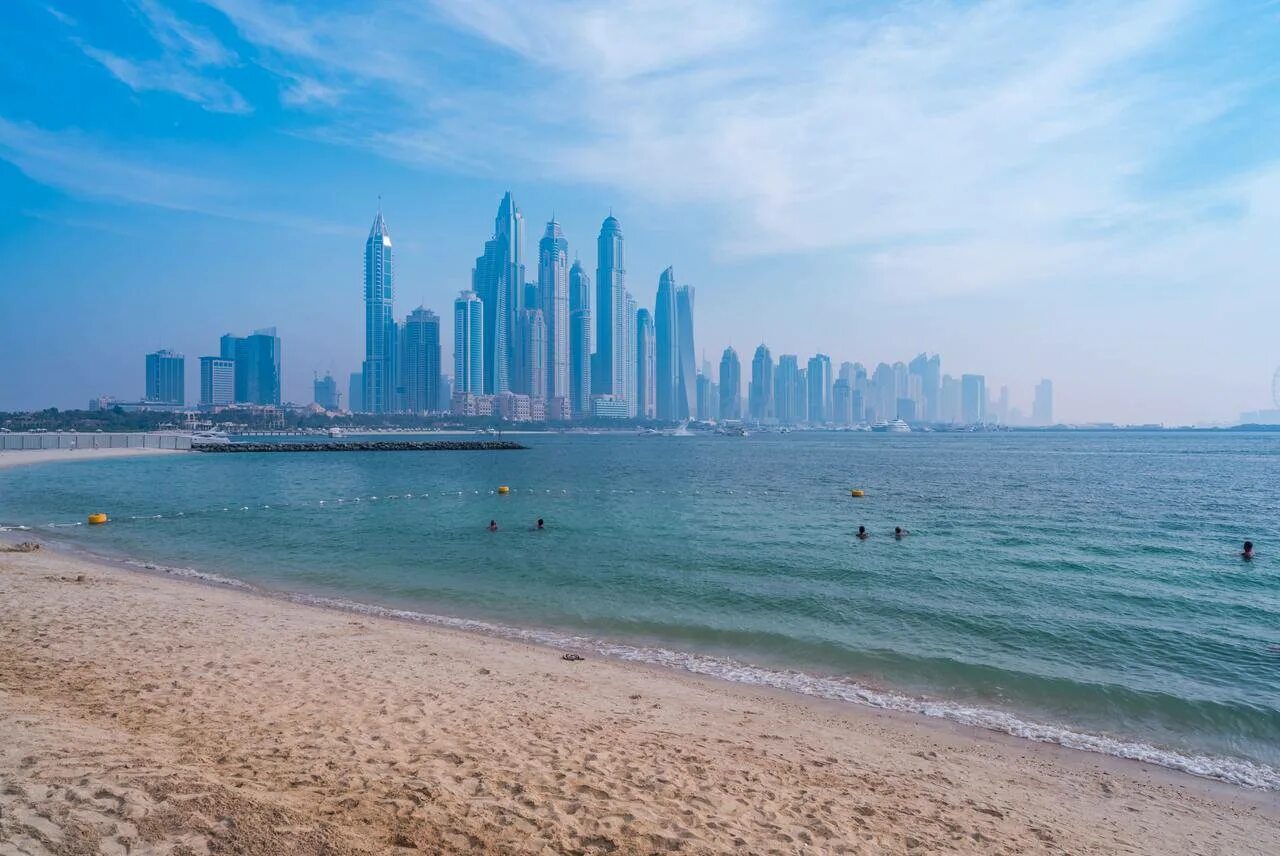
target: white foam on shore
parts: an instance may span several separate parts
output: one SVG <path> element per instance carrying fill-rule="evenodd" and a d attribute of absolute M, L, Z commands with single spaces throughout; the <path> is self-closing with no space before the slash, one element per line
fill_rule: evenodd
<path fill-rule="evenodd" d="M 154 572 L 161 572 L 168 575 L 181 577 L 215 585 L 247 591 L 258 591 L 254 586 L 237 579 L 213 573 L 185 567 L 167 566 L 130 559 L 118 560 L 128 566 Z"/>
<path fill-rule="evenodd" d="M 869 688 L 845 679 L 809 675 L 803 672 L 765 668 L 729 659 L 650 646 L 637 646 L 541 630 L 530 630 L 488 622 L 377 606 L 331 597 L 285 594 L 291 601 L 380 617 L 386 617 L 451 628 L 564 649 L 586 650 L 615 659 L 676 669 L 732 682 L 772 688 L 819 698 L 932 717 L 1036 741 L 1148 763 L 1210 779 L 1262 790 L 1280 791 L 1280 769 L 1242 759 L 1184 753 L 1139 742 L 1074 731 L 1064 727 L 1027 721 L 1007 712 L 951 702 L 920 698 Z"/>

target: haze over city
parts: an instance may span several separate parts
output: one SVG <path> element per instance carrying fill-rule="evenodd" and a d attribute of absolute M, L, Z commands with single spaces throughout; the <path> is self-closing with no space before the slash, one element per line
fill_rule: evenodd
<path fill-rule="evenodd" d="M 344 380 L 364 358 L 363 247 L 379 203 L 395 235 L 396 315 L 422 304 L 447 319 L 492 231 L 496 206 L 509 188 L 525 214 L 527 258 L 553 213 L 582 266 L 594 272 L 601 220 L 612 212 L 625 229 L 627 288 L 647 307 L 668 264 L 697 291 L 698 363 L 732 345 L 747 366 L 755 347 L 873 365 L 938 352 L 948 373 L 982 372 L 990 390 L 1007 384 L 1024 412 L 1041 377 L 1053 378 L 1060 421 L 1212 423 L 1270 406 L 1270 381 L 1280 356 L 1272 319 L 1279 316 L 1280 157 L 1276 3 L 911 4 L 850 10 L 775 4 L 617 4 L 365 3 L 315 7 L 245 0 L 40 3 L 19 0 L 0 11 L 0 199 L 0 408 L 81 407 L 94 395 L 142 396 L 142 354 L 163 347 L 187 354 L 189 375 L 224 333 L 276 326 L 284 343 L 283 399 L 308 402 L 315 371 Z M 452 336 L 442 335 L 443 366 L 452 367 Z"/>

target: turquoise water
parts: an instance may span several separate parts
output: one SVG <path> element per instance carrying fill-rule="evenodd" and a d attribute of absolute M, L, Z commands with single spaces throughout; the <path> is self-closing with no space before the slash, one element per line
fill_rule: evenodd
<path fill-rule="evenodd" d="M 397 610 L 411 618 L 470 626 L 834 698 L 919 712 L 1044 740 L 1146 760 L 1243 784 L 1280 789 L 1280 436 L 1206 433 L 1076 433 L 977 435 L 793 434 L 738 437 L 529 436 L 526 452 L 194 455 L 47 465 L 0 471 L 0 524 L 30 526 L 89 551 L 226 577 L 251 585 L 359 608 Z M 58 526 L 101 508 L 113 516 L 110 526 Z M 1237 554 L 1246 537 L 1258 543 L 1259 558 L 1247 564 Z M 874 532 L 864 543 L 852 537 L 859 523 Z M 913 533 L 900 543 L 889 535 L 896 524 Z M 866 499 L 849 498 L 849 487 L 866 489 Z"/>

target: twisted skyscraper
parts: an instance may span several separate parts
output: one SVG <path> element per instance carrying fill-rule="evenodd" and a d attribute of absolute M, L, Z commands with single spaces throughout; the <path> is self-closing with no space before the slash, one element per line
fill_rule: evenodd
<path fill-rule="evenodd" d="M 477 259 L 473 275 L 473 289 L 482 301 L 484 318 L 485 366 L 485 393 L 509 392 L 512 387 L 511 370 L 518 344 L 516 324 L 525 280 L 525 269 L 522 256 L 523 236 L 523 218 L 511 195 L 508 191 L 501 201 L 495 220 L 494 237 L 486 242 L 484 254 Z"/>

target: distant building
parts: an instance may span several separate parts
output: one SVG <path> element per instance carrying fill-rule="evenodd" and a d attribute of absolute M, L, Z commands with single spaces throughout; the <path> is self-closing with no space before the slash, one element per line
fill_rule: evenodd
<path fill-rule="evenodd" d="M 233 360 L 212 356 L 200 357 L 200 404 L 205 407 L 226 406 L 234 404 L 235 380 L 235 365 Z"/>
<path fill-rule="evenodd" d="M 185 405 L 185 360 L 183 355 L 163 349 L 146 355 L 145 366 L 146 375 L 144 400 L 162 404 Z"/>
<path fill-rule="evenodd" d="M 532 422 L 531 400 L 529 395 L 506 392 L 493 395 L 493 414 L 506 421 L 515 422 Z"/>
<path fill-rule="evenodd" d="M 462 291 L 454 303 L 454 395 L 479 395 L 485 391 L 485 337 L 483 333 L 484 313 L 482 302 L 474 291 Z"/>
<path fill-rule="evenodd" d="M 546 363 L 548 351 L 547 342 L 547 329 L 542 309 L 523 309 L 519 314 L 517 329 L 518 347 L 510 377 L 513 390 L 536 399 L 546 399 L 548 374 Z"/>
<path fill-rule="evenodd" d="M 449 411 L 453 393 L 453 381 L 451 377 L 442 373 L 439 378 L 438 392 L 436 410 L 441 413 Z"/>
<path fill-rule="evenodd" d="M 678 378 L 679 386 L 677 419 L 690 419 L 696 411 L 696 374 L 694 336 L 694 290 L 692 286 L 685 285 L 676 290 L 676 306 L 677 340 L 679 361 Z"/>
<path fill-rule="evenodd" d="M 590 411 L 591 389 L 591 356 L 592 319 L 590 309 L 576 309 L 570 315 L 570 378 L 569 401 L 573 416 L 586 416 Z"/>
<path fill-rule="evenodd" d="M 949 375 L 943 375 L 941 382 L 939 421 L 951 424 L 959 424 L 962 418 L 961 393 L 961 385 L 959 380 Z"/>
<path fill-rule="evenodd" d="M 349 378 L 348 409 L 354 413 L 364 412 L 363 399 L 363 394 L 364 388 L 362 372 L 352 372 Z"/>
<path fill-rule="evenodd" d="M 637 313 L 636 326 L 636 363 L 637 377 L 636 386 L 638 399 L 637 408 L 637 416 L 644 419 L 656 419 L 656 360 L 654 319 L 648 309 L 639 309 Z"/>
<path fill-rule="evenodd" d="M 591 398 L 591 416 L 595 418 L 618 419 L 626 420 L 630 417 L 628 402 L 610 395 L 596 395 Z"/>
<path fill-rule="evenodd" d="M 539 258 L 538 277 L 539 303 L 546 327 L 547 349 L 547 372 L 546 397 L 568 397 L 570 384 L 570 307 L 568 246 L 559 223 L 554 218 L 547 223 L 545 234 L 539 243 Z"/>
<path fill-rule="evenodd" d="M 1053 383 L 1048 379 L 1042 379 L 1035 388 L 1032 410 L 1032 423 L 1036 425 L 1054 425 L 1053 410 Z"/>
<path fill-rule="evenodd" d="M 817 354 L 808 361 L 807 379 L 808 393 L 808 421 L 814 425 L 829 424 L 832 420 L 832 365 L 829 355 Z"/>
<path fill-rule="evenodd" d="M 848 426 L 854 424 L 852 381 L 852 367 L 849 363 L 850 371 L 846 372 L 843 365 L 841 371 L 842 376 L 834 383 L 832 396 L 833 420 L 837 425 Z"/>
<path fill-rule="evenodd" d="M 759 421 L 773 420 L 774 416 L 774 366 L 769 347 L 760 343 L 755 352 L 752 363 L 752 372 L 749 393 L 749 414 L 752 419 Z"/>
<path fill-rule="evenodd" d="M 483 310 L 483 323 L 475 329 L 482 331 L 483 347 L 483 392 L 490 394 L 512 391 L 511 371 L 518 347 L 517 334 L 518 314 L 522 306 L 525 269 L 523 258 L 523 217 L 511 194 L 507 192 L 501 201 L 494 222 L 493 237 L 486 242 L 483 255 L 477 258 L 473 274 L 473 290 L 480 299 Z M 455 373 L 455 386 L 460 384 Z"/>
<path fill-rule="evenodd" d="M 987 398 L 984 375 L 966 374 L 961 376 L 961 421 L 966 424 L 979 424 L 986 421 L 985 409 Z"/>
<path fill-rule="evenodd" d="M 655 341 L 655 388 L 657 417 L 664 421 L 678 421 L 680 409 L 678 403 L 680 358 L 676 306 L 676 285 L 673 268 L 668 266 L 660 275 L 654 311 Z"/>
<path fill-rule="evenodd" d="M 281 404 L 281 342 L 274 327 L 258 330 L 246 337 L 237 337 L 227 333 L 221 339 L 221 358 L 234 360 L 235 365 L 235 404 L 277 405 Z"/>
<path fill-rule="evenodd" d="M 712 380 L 709 371 L 698 372 L 695 384 L 696 396 L 696 409 L 695 416 L 700 420 L 709 421 L 721 418 L 719 408 L 720 404 L 719 385 Z"/>
<path fill-rule="evenodd" d="M 741 395 L 741 366 L 739 357 L 735 349 L 730 346 L 723 353 L 719 369 L 719 407 L 718 418 L 722 420 L 734 420 L 742 418 Z"/>
<path fill-rule="evenodd" d="M 314 394 L 313 399 L 316 404 L 328 411 L 337 411 L 340 407 L 340 396 L 337 383 L 329 372 L 322 378 L 316 377 L 313 384 Z"/>
<path fill-rule="evenodd" d="M 394 290 L 392 242 L 384 219 L 379 209 L 366 241 L 364 257 L 365 355 L 362 371 L 364 388 L 361 398 L 363 411 L 374 413 L 387 413 L 397 409 L 395 389 L 397 380 L 396 361 L 398 354 L 393 307 Z"/>
<path fill-rule="evenodd" d="M 624 291 L 622 310 L 624 315 L 622 352 L 618 355 L 623 361 L 623 396 L 628 404 L 630 415 L 636 417 L 639 411 L 638 373 L 637 358 L 638 352 L 637 337 L 637 302 L 632 294 Z"/>
<path fill-rule="evenodd" d="M 422 414 L 435 411 L 438 404 L 441 355 L 439 317 L 432 311 L 419 307 L 407 316 L 400 330 L 400 353 L 398 357 L 403 395 L 403 409 L 409 413 Z"/>
<path fill-rule="evenodd" d="M 807 393 L 796 355 L 784 354 L 779 357 L 774 377 L 775 381 L 774 405 L 778 422 L 784 425 L 793 425 L 802 423 L 806 418 Z"/>

